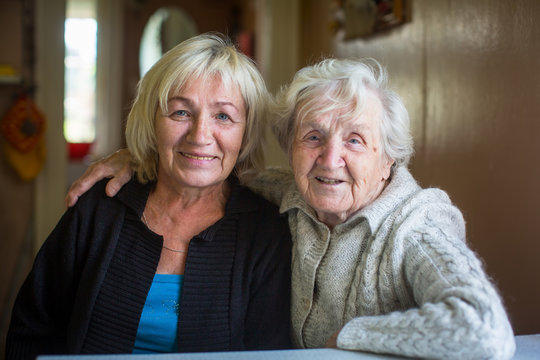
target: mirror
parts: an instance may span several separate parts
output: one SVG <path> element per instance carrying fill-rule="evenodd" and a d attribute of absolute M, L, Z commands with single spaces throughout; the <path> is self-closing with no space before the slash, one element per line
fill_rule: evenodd
<path fill-rule="evenodd" d="M 179 43 L 199 33 L 195 22 L 190 15 L 178 7 L 164 7 L 157 10 L 149 19 L 144 29 L 139 50 L 139 65 L 141 78 L 163 54 Z"/>

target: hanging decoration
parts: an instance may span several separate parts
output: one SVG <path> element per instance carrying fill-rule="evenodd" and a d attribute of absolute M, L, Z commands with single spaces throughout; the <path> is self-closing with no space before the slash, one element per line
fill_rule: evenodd
<path fill-rule="evenodd" d="M 46 121 L 44 116 L 32 100 L 28 95 L 21 95 L 1 119 L 0 126 L 0 130 L 7 141 L 4 144 L 4 153 L 8 162 L 14 169 L 22 180 L 28 181 L 33 179 L 40 171 L 45 161 L 46 150 L 45 147 L 44 135 L 46 127 Z"/>
<path fill-rule="evenodd" d="M 35 42 L 34 38 L 35 30 L 35 6 L 33 0 L 21 0 L 22 8 L 22 54 L 21 83 L 20 88 L 15 95 L 15 101 L 0 120 L 0 132 L 7 141 L 2 141 L 3 152 L 8 163 L 22 180 L 29 181 L 35 178 L 41 170 L 45 162 L 46 152 L 45 134 L 46 126 L 46 119 L 33 100 L 33 95 L 36 87 L 35 82 Z"/>

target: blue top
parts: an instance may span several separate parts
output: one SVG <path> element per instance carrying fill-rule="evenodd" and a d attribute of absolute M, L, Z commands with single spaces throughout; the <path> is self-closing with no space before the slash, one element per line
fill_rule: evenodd
<path fill-rule="evenodd" d="M 178 320 L 180 304 L 180 296 L 184 275 L 159 274 L 155 274 L 151 287 L 148 293 L 147 297 L 139 323 L 135 342 L 133 350 L 134 354 L 155 353 L 167 353 L 178 352 Z"/>

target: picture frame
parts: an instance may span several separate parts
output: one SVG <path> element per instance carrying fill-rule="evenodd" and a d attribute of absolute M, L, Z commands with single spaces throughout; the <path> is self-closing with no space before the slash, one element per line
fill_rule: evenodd
<path fill-rule="evenodd" d="M 371 36 L 403 24 L 409 20 L 409 8 L 411 0 L 334 0 L 334 22 L 331 26 L 335 32 L 344 32 L 344 40 L 348 40 L 363 37 Z"/>

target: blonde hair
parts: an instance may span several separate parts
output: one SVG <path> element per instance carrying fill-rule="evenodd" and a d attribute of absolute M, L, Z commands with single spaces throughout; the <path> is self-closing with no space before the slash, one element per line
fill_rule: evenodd
<path fill-rule="evenodd" d="M 243 98 L 246 111 L 246 125 L 241 148 L 234 171 L 239 178 L 244 183 L 264 167 L 263 147 L 265 120 L 269 96 L 263 79 L 254 62 L 239 51 L 229 39 L 218 33 L 209 33 L 193 37 L 179 44 L 163 55 L 143 77 L 138 83 L 136 96 L 127 120 L 126 131 L 127 146 L 132 156 L 133 166 L 139 181 L 143 183 L 157 179 L 158 156 L 155 131 L 155 119 L 158 109 L 163 113 L 167 113 L 169 95 L 179 92 L 190 80 L 198 78 L 206 79 L 218 76 L 225 87 L 237 86 Z"/>

